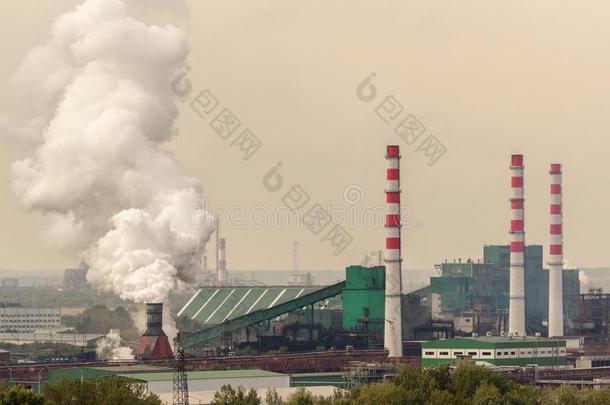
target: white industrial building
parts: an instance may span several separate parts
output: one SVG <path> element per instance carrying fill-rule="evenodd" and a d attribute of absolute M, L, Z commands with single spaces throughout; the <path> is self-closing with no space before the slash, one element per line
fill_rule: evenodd
<path fill-rule="evenodd" d="M 103 338 L 106 335 L 100 334 L 90 334 L 64 333 L 52 331 L 46 331 L 42 332 L 22 333 L 0 332 L 0 342 L 19 345 L 23 344 L 40 343 L 57 343 L 66 344 L 79 347 L 94 347 L 99 339 Z"/>
<path fill-rule="evenodd" d="M 206 405 L 212 403 L 216 391 L 189 391 L 189 405 Z M 332 386 L 313 386 L 309 387 L 301 387 L 315 396 L 332 397 L 336 391 L 347 392 Z M 287 388 L 278 388 L 274 390 L 283 401 L 288 401 L 291 395 L 295 394 L 299 389 L 299 387 L 289 387 Z M 173 392 L 157 394 L 164 405 L 173 405 Z M 266 388 L 259 388 L 255 390 L 260 398 L 264 401 L 269 390 Z"/>
<path fill-rule="evenodd" d="M 9 332 L 30 333 L 39 330 L 46 330 L 61 328 L 61 311 L 57 308 L 27 308 L 14 306 L 8 307 L 0 307 L 0 332 Z"/>
<path fill-rule="evenodd" d="M 210 391 L 214 392 L 220 389 L 224 385 L 230 385 L 234 387 L 242 386 L 248 389 L 290 388 L 290 377 L 289 375 L 254 369 L 250 370 L 197 371 L 187 373 L 189 391 Z M 145 385 L 150 393 L 160 394 L 173 392 L 173 372 L 158 372 L 154 373 L 147 373 L 125 374 L 122 376 L 136 380 Z"/>

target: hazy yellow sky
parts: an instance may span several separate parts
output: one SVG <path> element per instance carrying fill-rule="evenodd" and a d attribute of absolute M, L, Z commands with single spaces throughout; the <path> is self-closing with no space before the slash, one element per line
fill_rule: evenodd
<path fill-rule="evenodd" d="M 298 183 L 311 197 L 310 202 L 345 204 L 345 189 L 355 184 L 363 199 L 349 209 L 360 212 L 366 207 L 384 207 L 384 145 L 390 141 L 403 147 L 403 200 L 413 213 L 403 243 L 406 268 L 426 269 L 446 258 L 479 258 L 483 243 L 507 243 L 508 235 L 509 154 L 519 152 L 526 156 L 526 242 L 548 244 L 548 165 L 551 161 L 564 163 L 565 217 L 565 258 L 573 266 L 609 265 L 606 230 L 610 228 L 610 217 L 607 212 L 610 181 L 608 125 L 610 106 L 610 4 L 605 1 L 539 1 L 521 2 L 479 1 L 337 1 L 190 0 L 187 15 L 171 17 L 174 22 L 184 19 L 193 49 L 189 58 L 192 97 L 207 88 L 263 142 L 263 146 L 249 161 L 243 161 L 237 149 L 219 137 L 190 107 L 188 101 L 181 101 L 177 137 L 169 147 L 185 172 L 201 179 L 212 207 L 243 207 L 247 213 L 280 208 L 282 192 L 269 192 L 262 184 L 262 176 L 280 160 L 286 188 Z M 339 268 L 361 261 L 365 251 L 383 247 L 383 227 L 346 227 L 354 241 L 341 255 L 334 255 L 329 244 L 302 228 L 259 229 L 244 225 L 222 222 L 227 242 L 229 269 L 292 268 L 292 241 L 299 241 L 301 268 Z M 0 268 L 56 268 L 77 263 L 78 257 L 53 251 L 40 236 L 43 224 L 39 216 L 20 209 L 10 187 L 10 165 L 20 154 L 5 143 L 0 150 L 0 245 Z M 79 2 L 71 0 L 3 0 L 0 4 L 0 111 L 9 110 L 8 80 L 28 49 L 46 40 L 53 19 Z M 447 153 L 431 167 L 422 153 L 402 141 L 375 113 L 376 105 L 390 94 L 404 106 L 404 114 L 411 113 L 446 146 Z M 378 94 L 374 102 L 364 103 L 356 97 L 356 87 L 372 71 Z M 157 21 L 163 19 L 151 11 L 144 17 Z"/>

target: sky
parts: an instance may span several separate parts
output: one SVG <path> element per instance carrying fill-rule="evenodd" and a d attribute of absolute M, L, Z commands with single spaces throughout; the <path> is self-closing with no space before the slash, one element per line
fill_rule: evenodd
<path fill-rule="evenodd" d="M 385 144 L 399 144 L 402 150 L 402 197 L 407 215 L 402 247 L 405 269 L 429 269 L 446 258 L 481 258 L 483 244 L 507 244 L 509 221 L 509 165 L 511 153 L 525 154 L 526 243 L 548 245 L 549 162 L 564 164 L 564 260 L 573 267 L 609 266 L 606 231 L 610 226 L 607 204 L 610 171 L 606 168 L 610 147 L 607 119 L 610 107 L 610 4 L 602 1 L 461 2 L 445 1 L 337 0 L 333 1 L 231 0 L 189 0 L 185 10 L 170 14 L 158 0 L 142 8 L 142 0 L 128 0 L 136 17 L 159 24 L 179 23 L 188 34 L 192 51 L 188 59 L 190 92 L 175 99 L 180 112 L 173 140 L 164 147 L 173 154 L 184 173 L 202 180 L 207 207 L 221 213 L 221 233 L 227 240 L 228 269 L 293 269 L 293 244 L 297 240 L 299 269 L 339 269 L 362 262 L 366 252 L 383 248 L 384 230 L 381 222 L 367 223 L 361 218 L 384 212 Z M 78 264 L 77 254 L 57 251 L 42 235 L 45 221 L 39 214 L 24 211 L 11 187 L 10 165 L 22 155 L 11 143 L 5 141 L 0 149 L 0 269 L 55 269 Z M 52 20 L 80 2 L 71 0 L 3 0 L 0 4 L 0 115 L 12 108 L 8 82 L 29 49 L 48 40 Z M 315 234 L 288 215 L 282 198 L 295 185 L 309 196 L 304 211 L 316 204 L 336 210 L 332 224 Z M 242 123 L 234 135 L 225 140 L 209 126 L 217 112 L 227 107 Z M 426 129 L 411 146 L 393 131 L 397 124 L 411 113 Z M 263 145 L 245 161 L 235 139 L 243 129 L 249 129 Z M 342 224 L 353 241 L 338 253 L 326 237 L 333 224 Z M 401 114 L 388 124 L 375 111 L 389 95 L 403 106 Z M 210 117 L 202 118 L 191 104 L 205 90 L 219 102 Z M 433 165 L 419 147 L 432 134 L 446 151 Z M 372 74 L 376 97 L 368 102 L 356 93 L 360 84 Z M 278 162 L 283 185 L 277 192 L 262 180 Z"/>

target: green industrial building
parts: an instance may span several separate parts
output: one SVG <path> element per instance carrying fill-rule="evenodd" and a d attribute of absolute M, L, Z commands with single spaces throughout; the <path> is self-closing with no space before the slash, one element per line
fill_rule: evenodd
<path fill-rule="evenodd" d="M 476 362 L 499 366 L 526 366 L 530 365 L 547 366 L 566 366 L 566 341 L 536 337 L 466 337 L 443 340 L 422 342 L 422 367 L 431 367 L 443 364 L 452 364 L 458 359 L 466 357 Z"/>
<path fill-rule="evenodd" d="M 343 293 L 343 329 L 346 331 L 353 331 L 374 332 L 383 333 L 384 325 L 385 297 L 385 267 L 381 266 L 374 267 L 350 266 L 346 270 L 346 283 Z"/>
<path fill-rule="evenodd" d="M 183 338 L 183 347 L 193 351 L 220 344 L 224 346 L 248 345 L 260 350 L 275 345 L 302 347 L 332 346 L 383 347 L 385 300 L 385 267 L 348 266 L 345 271 L 345 281 L 327 286 L 203 286 L 183 307 L 177 315 L 197 322 L 202 326 L 201 330 Z M 404 295 L 402 302 L 403 308 L 403 335 L 408 339 L 414 327 L 430 321 L 430 301 L 424 299 L 430 289 L 425 289 L 416 293 Z"/>
<path fill-rule="evenodd" d="M 505 324 L 509 307 L 509 280 L 510 256 L 509 247 L 505 245 L 486 245 L 484 248 L 483 261 L 446 262 L 438 266 L 441 274 L 437 277 L 431 277 L 432 305 L 432 319 L 454 321 L 456 330 L 467 333 L 471 332 L 486 333 L 490 331 L 497 333 L 505 329 Z M 545 333 L 546 331 L 542 321 L 548 319 L 548 272 L 543 265 L 543 247 L 539 245 L 530 245 L 525 248 L 525 282 L 527 327 L 530 333 L 537 332 Z M 570 318 L 575 308 L 570 307 L 565 297 L 579 294 L 580 286 L 577 270 L 565 269 L 563 273 L 564 317 Z"/>

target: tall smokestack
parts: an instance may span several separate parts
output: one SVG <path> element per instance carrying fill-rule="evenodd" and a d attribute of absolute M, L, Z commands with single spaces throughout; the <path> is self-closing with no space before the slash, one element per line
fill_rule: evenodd
<path fill-rule="evenodd" d="M 219 256 L 218 263 L 217 279 L 219 285 L 224 285 L 227 281 L 228 276 L 226 268 L 226 242 L 225 238 L 219 238 L 218 243 L 218 252 Z"/>
<path fill-rule="evenodd" d="M 526 336 L 525 319 L 525 293 L 524 270 L 525 235 L 524 218 L 524 174 L 523 155 L 512 155 L 510 168 L 511 172 L 511 195 L 510 199 L 511 213 L 510 240 L 510 274 L 509 319 L 509 335 Z"/>
<path fill-rule="evenodd" d="M 549 257 L 549 310 L 548 337 L 564 336 L 563 323 L 563 287 L 562 283 L 563 261 L 563 238 L 562 225 L 563 221 L 562 210 L 562 171 L 561 164 L 550 164 L 550 171 L 551 180 L 550 191 L 550 234 Z"/>
<path fill-rule="evenodd" d="M 162 329 L 163 307 L 163 303 L 146 303 L 146 330 L 140 339 L 138 347 L 138 358 L 146 360 L 160 360 L 173 358 L 173 353 L 167 336 Z"/>
<path fill-rule="evenodd" d="M 386 200 L 387 208 L 385 224 L 386 233 L 385 264 L 386 269 L 385 276 L 386 280 L 385 289 L 385 312 L 384 345 L 389 351 L 389 357 L 402 357 L 402 329 L 401 300 L 402 296 L 401 253 L 400 193 L 400 151 L 398 145 L 387 145 L 386 158 L 388 163 L 387 172 L 387 181 Z"/>
<path fill-rule="evenodd" d="M 166 336 L 162 328 L 163 307 L 163 303 L 147 303 L 146 306 L 146 330 L 143 336 Z"/>

